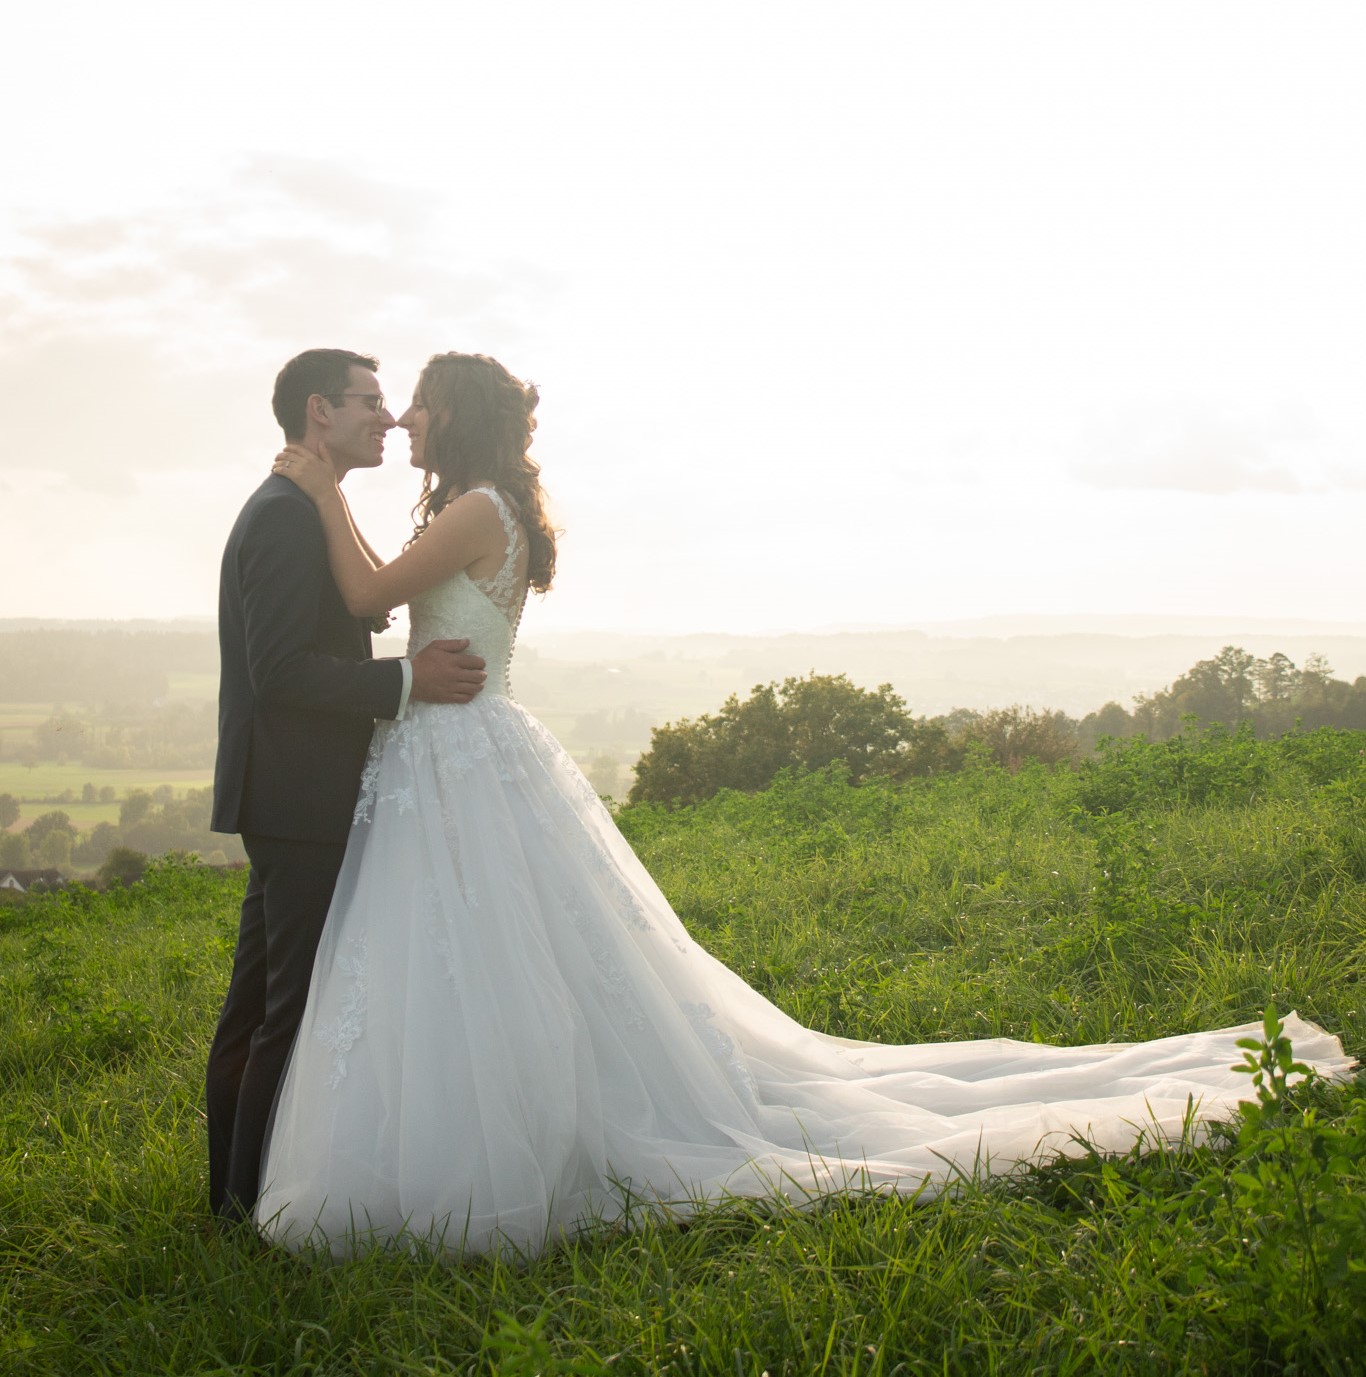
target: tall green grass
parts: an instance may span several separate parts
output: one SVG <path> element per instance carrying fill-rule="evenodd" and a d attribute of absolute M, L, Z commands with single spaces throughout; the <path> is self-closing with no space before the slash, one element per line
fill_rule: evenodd
<path fill-rule="evenodd" d="M 1263 1099 L 1214 1143 L 1051 1165 L 1019 1180 L 976 1182 L 934 1204 L 844 1197 L 806 1214 L 766 1201 L 731 1201 L 680 1229 L 647 1220 L 634 1232 L 604 1233 L 522 1265 L 376 1254 L 343 1265 L 261 1251 L 249 1236 L 215 1235 L 206 1219 L 200 1078 L 229 966 L 243 877 L 166 863 L 130 890 L 60 894 L 0 912 L 0 1371 L 19 1373 L 699 1373 L 1354 1372 L 1366 1332 L 1366 1100 L 1356 1087 L 1314 1087 L 1291 1098 L 1274 1086 L 1274 1028 Z M 1317 733 L 1270 744 L 1216 734 L 1174 745 L 1122 744 L 1078 773 L 977 767 L 942 779 L 852 789 L 835 773 L 781 781 L 761 796 L 722 795 L 692 810 L 626 809 L 620 822 L 696 937 L 793 1015 L 832 1034 L 899 1041 L 1003 1035 L 1071 1042 L 1139 1038 L 1257 1019 L 1266 1006 L 1297 1009 L 1338 1033 L 1356 1056 L 1366 1048 L 1362 976 L 1366 961 L 1366 735 Z"/>

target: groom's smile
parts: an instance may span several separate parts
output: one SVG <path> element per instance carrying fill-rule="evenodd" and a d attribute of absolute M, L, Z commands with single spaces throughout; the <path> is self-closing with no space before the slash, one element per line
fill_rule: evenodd
<path fill-rule="evenodd" d="M 363 367 L 352 366 L 346 390 L 325 399 L 329 404 L 327 450 L 340 477 L 352 469 L 376 467 L 382 465 L 384 438 L 396 423 L 387 406 L 375 374 Z"/>

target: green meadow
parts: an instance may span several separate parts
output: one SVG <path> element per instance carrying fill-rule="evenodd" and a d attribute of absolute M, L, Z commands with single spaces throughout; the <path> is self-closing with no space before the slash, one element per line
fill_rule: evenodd
<path fill-rule="evenodd" d="M 187 792 L 212 786 L 212 769 L 178 770 L 154 769 L 95 769 L 78 764 L 39 763 L 31 769 L 13 762 L 0 762 L 0 794 L 10 793 L 20 804 L 20 818 L 14 827 L 20 830 L 42 814 L 58 809 L 66 813 L 78 830 L 87 831 L 100 822 L 117 822 L 119 815 L 119 801 L 135 790 L 151 792 L 163 787 L 170 787 L 178 797 Z M 98 789 L 113 788 L 118 796 L 113 803 L 81 802 L 82 790 L 88 782 Z M 72 796 L 69 800 L 59 801 L 67 792 Z"/>
<path fill-rule="evenodd" d="M 172 671 L 167 674 L 168 689 L 167 696 L 169 700 L 216 701 L 219 689 L 219 674 L 213 671 Z"/>
<path fill-rule="evenodd" d="M 91 782 L 96 788 L 113 787 L 120 797 L 134 789 L 153 790 L 164 785 L 180 793 L 185 790 L 209 787 L 212 783 L 212 769 L 94 768 L 75 763 L 41 762 L 31 769 L 16 762 L 0 762 L 0 793 L 9 793 L 22 800 L 52 799 L 69 790 L 79 799 L 84 785 Z"/>
<path fill-rule="evenodd" d="M 206 1218 L 202 1067 L 230 964 L 243 876 L 167 861 L 130 889 L 68 891 L 0 909 L 0 1371 L 7 1373 L 546 1374 L 1355 1373 L 1366 1338 L 1366 1098 L 1362 1083 L 1286 1086 L 1292 1054 L 1270 1024 L 1254 1050 L 1260 1093 L 1239 1121 L 1173 1147 L 1045 1164 L 1013 1180 L 967 1180 L 934 1203 L 841 1196 L 805 1213 L 766 1200 L 720 1203 L 682 1228 L 644 1217 L 635 1229 L 599 1232 L 525 1263 L 378 1252 L 346 1264 L 262 1250 L 250 1236 L 214 1233 Z M 1338 1034 L 1355 1057 L 1366 1048 L 1366 733 L 1325 730 L 1265 742 L 1214 732 L 1164 743 L 1114 742 L 1079 768 L 1004 770 L 978 760 L 952 776 L 851 787 L 836 768 L 678 810 L 624 808 L 621 825 L 695 937 L 795 1017 L 833 1034 L 894 1042 L 1003 1036 L 1068 1043 L 1136 1039 L 1256 1020 L 1293 1008 Z"/>
<path fill-rule="evenodd" d="M 80 832 L 87 832 L 101 822 L 114 823 L 119 819 L 119 803 L 81 802 L 83 787 L 90 783 L 97 790 L 112 788 L 118 801 L 135 789 L 150 792 L 169 786 L 179 798 L 187 791 L 212 785 L 212 763 L 191 769 L 94 766 L 75 760 L 37 760 L 26 763 L 18 754 L 32 739 L 35 731 L 61 711 L 57 703 L 46 701 L 0 703 L 0 746 L 10 758 L 0 760 L 0 794 L 11 794 L 20 804 L 20 817 L 11 830 L 21 830 L 44 813 L 60 808 Z M 168 672 L 166 701 L 174 703 L 212 701 L 218 693 L 217 672 L 187 671 Z M 72 795 L 70 801 L 61 801 L 64 794 Z"/>
<path fill-rule="evenodd" d="M 24 702 L 0 702 L 0 733 L 7 731 L 25 732 L 40 725 L 52 715 L 53 707 L 52 703 Z"/>

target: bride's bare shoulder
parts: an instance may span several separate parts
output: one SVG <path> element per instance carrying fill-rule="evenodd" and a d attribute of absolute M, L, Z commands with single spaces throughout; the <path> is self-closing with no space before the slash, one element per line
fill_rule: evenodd
<path fill-rule="evenodd" d="M 498 502 L 490 489 L 472 488 L 447 502 L 438 515 L 432 519 L 429 529 L 434 529 L 439 525 L 469 527 L 481 525 L 501 528 Z"/>
<path fill-rule="evenodd" d="M 429 551 L 448 550 L 459 556 L 459 567 L 466 567 L 473 561 L 502 550 L 507 540 L 497 503 L 484 490 L 472 488 L 448 502 L 419 535 L 412 548 L 425 548 Z"/>

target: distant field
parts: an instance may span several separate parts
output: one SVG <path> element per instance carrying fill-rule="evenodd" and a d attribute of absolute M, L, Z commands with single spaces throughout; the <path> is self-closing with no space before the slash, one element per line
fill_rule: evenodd
<path fill-rule="evenodd" d="M 10 752 L 31 743 L 33 729 L 39 726 L 52 715 L 52 704 L 2 702 L 0 706 L 0 745 Z"/>
<path fill-rule="evenodd" d="M 97 788 L 113 787 L 121 798 L 131 789 L 153 790 L 162 785 L 170 785 L 178 795 L 189 789 L 207 787 L 212 781 L 212 770 L 96 769 L 80 764 L 41 763 L 31 770 L 15 761 L 0 762 L 0 793 L 8 793 L 21 800 L 50 798 L 70 789 L 78 801 L 84 784 L 88 782 Z M 59 805 L 70 811 L 75 805 Z"/>
<path fill-rule="evenodd" d="M 207 701 L 217 699 L 219 680 L 217 672 L 187 673 L 172 673 L 168 675 L 168 698 L 175 700 L 194 700 Z"/>
<path fill-rule="evenodd" d="M 38 725 L 52 715 L 53 704 L 47 703 L 0 702 L 0 730 L 11 727 L 30 728 Z"/>
<path fill-rule="evenodd" d="M 39 816 L 54 811 L 64 812 L 79 832 L 89 831 L 101 822 L 118 823 L 120 804 L 116 802 L 105 804 L 86 804 L 79 802 L 57 803 L 22 801 L 19 820 L 8 831 L 23 831 Z"/>

